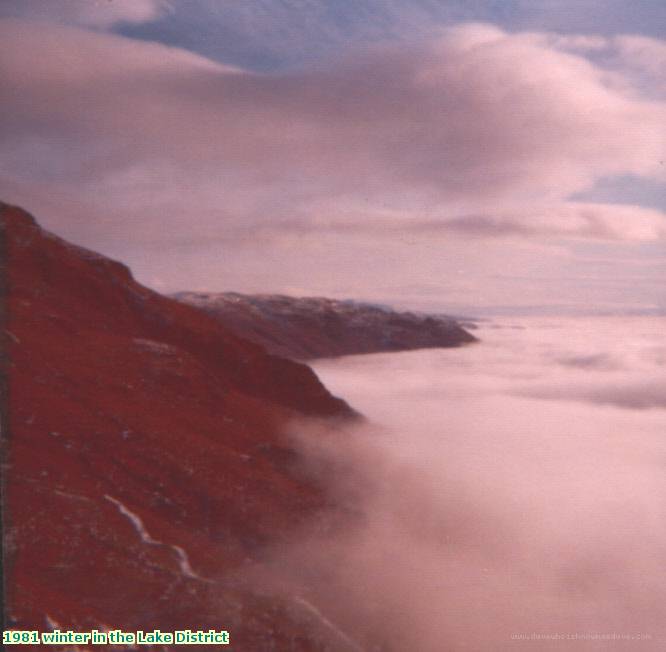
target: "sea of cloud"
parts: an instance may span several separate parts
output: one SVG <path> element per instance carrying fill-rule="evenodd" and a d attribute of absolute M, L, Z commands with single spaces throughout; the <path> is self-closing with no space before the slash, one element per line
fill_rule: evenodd
<path fill-rule="evenodd" d="M 368 416 L 368 422 L 346 433 L 325 433 L 301 424 L 293 429 L 311 467 L 348 511 L 333 526 L 276 556 L 276 566 L 294 591 L 305 598 L 339 630 L 339 649 L 392 650 L 663 650 L 666 637 L 666 390 L 666 347 L 663 318 L 598 318 L 524 319 L 508 323 L 483 322 L 478 332 L 481 342 L 461 349 L 358 356 L 318 362 L 314 367 L 326 385 Z"/>

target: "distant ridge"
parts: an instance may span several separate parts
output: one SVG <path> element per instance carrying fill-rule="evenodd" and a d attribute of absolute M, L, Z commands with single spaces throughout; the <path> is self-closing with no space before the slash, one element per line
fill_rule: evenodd
<path fill-rule="evenodd" d="M 180 292 L 173 295 L 176 299 L 199 308 L 213 316 L 236 334 L 261 345 L 270 353 L 299 360 L 357 354 L 435 348 L 456 347 L 475 342 L 476 338 L 466 330 L 453 318 L 441 315 L 431 315 L 396 311 L 387 307 L 353 301 L 314 297 L 299 298 L 272 294 L 246 295 L 233 292 L 221 293 Z"/>

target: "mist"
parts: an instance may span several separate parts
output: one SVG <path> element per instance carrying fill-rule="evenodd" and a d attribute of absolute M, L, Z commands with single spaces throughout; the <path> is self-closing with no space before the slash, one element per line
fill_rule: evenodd
<path fill-rule="evenodd" d="M 346 398 L 369 419 L 346 433 L 324 431 L 307 424 L 296 424 L 290 432 L 303 451 L 309 471 L 322 480 L 344 511 L 318 533 L 274 555 L 274 566 L 289 590 L 307 602 L 339 640 L 339 649 L 396 650 L 663 650 L 666 631 L 666 427 L 666 350 L 663 318 L 580 318 L 572 319 L 529 319 L 505 323 L 483 323 L 478 332 L 481 343 L 459 349 L 359 356 L 317 362 L 315 370 L 330 389 Z"/>

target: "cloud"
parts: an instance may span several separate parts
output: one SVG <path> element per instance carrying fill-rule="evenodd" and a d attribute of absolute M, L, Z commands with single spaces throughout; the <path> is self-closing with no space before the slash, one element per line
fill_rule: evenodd
<path fill-rule="evenodd" d="M 166 0 L 59 0 L 55 1 L 33 0 L 5 0 L 0 11 L 0 18 L 9 16 L 58 23 L 79 25 L 105 29 L 120 23 L 130 23 L 135 24 L 153 21 L 165 13 L 170 7 L 170 3 Z"/>
<path fill-rule="evenodd" d="M 619 206 L 588 203 L 567 202 L 558 205 L 521 207 L 514 213 L 510 212 L 457 218 L 447 224 L 453 228 L 472 235 L 512 235 L 541 236 L 547 234 L 558 236 L 609 239 L 624 239 L 649 240 L 663 238 L 666 234 L 666 223 L 664 214 L 659 211 L 633 206 Z"/>
<path fill-rule="evenodd" d="M 659 96 L 663 99 L 666 94 L 666 41 L 635 35 L 619 36 L 614 39 L 618 60 L 630 73 L 644 75 L 643 87 L 654 94 Z"/>
<path fill-rule="evenodd" d="M 655 361 L 656 345 L 663 356 L 663 319 L 525 319 L 524 330 L 480 328 L 481 343 L 468 349 L 354 357 L 314 365 L 326 384 L 352 401 L 372 422 L 349 433 L 326 433 L 301 424 L 294 429 L 313 470 L 348 509 L 346 519 L 339 514 L 323 533 L 276 552 L 273 563 L 290 591 L 305 593 L 327 618 L 365 649 L 436 651 L 445 649 L 508 650 L 517 645 L 532 650 L 578 649 L 661 650 L 665 633 L 663 611 L 666 586 L 660 567 L 666 531 L 663 515 L 665 482 L 663 467 L 665 413 L 661 410 L 637 410 L 568 400 L 536 401 L 513 392 L 528 382 L 557 383 L 575 393 L 583 377 L 591 386 L 630 385 L 638 375 L 654 379 L 661 371 Z M 556 365 L 553 360 L 594 355 L 623 363 L 615 369 Z M 542 640 L 512 640 L 517 634 L 544 636 Z M 606 642 L 593 634 L 628 637 Z M 643 391 L 656 397 L 645 382 Z M 545 638 L 559 634 L 570 639 Z"/>
<path fill-rule="evenodd" d="M 342 274 L 338 260 L 353 251 L 369 260 L 396 254 L 388 241 L 419 243 L 419 255 L 430 246 L 427 258 L 402 265 L 411 285 L 425 282 L 435 273 L 447 279 L 461 268 L 487 269 L 488 241 L 551 240 L 561 238 L 646 241 L 663 237 L 665 217 L 659 209 L 577 200 L 604 178 L 647 179 L 656 188 L 664 176 L 666 104 L 642 90 L 644 75 L 613 63 L 612 42 L 583 36 L 567 38 L 537 33 L 509 33 L 492 25 L 470 24 L 447 29 L 419 42 L 372 45 L 349 53 L 337 61 L 285 73 L 261 74 L 223 65 L 179 48 L 68 26 L 7 19 L 0 23 L 0 71 L 6 90 L 0 112 L 5 128 L 0 138 L 0 196 L 24 205 L 62 235 L 125 260 L 141 271 L 139 278 L 161 277 L 179 289 L 207 278 L 224 278 L 233 286 L 266 288 L 266 282 L 301 287 L 303 276 L 329 286 L 330 269 Z M 478 247 L 467 263 L 442 273 L 437 248 L 449 241 L 484 241 L 485 255 Z M 484 290 L 475 290 L 475 301 L 489 303 Z M 245 262 L 234 260 L 237 247 L 245 247 Z M 278 250 L 302 263 L 274 259 Z M 356 284 L 378 275 L 356 275 Z M 168 250 L 169 261 L 154 255 Z M 270 260 L 274 270 L 260 272 Z"/>
<path fill-rule="evenodd" d="M 429 237 L 458 235 L 475 238 L 514 237 L 537 238 L 549 235 L 554 236 L 608 240 L 654 240 L 666 237 L 666 217 L 661 211 L 637 206 L 576 202 L 564 202 L 507 206 L 491 211 L 457 215 L 448 213 L 445 209 L 424 211 L 417 217 L 399 210 L 373 212 L 360 205 L 341 209 L 340 204 L 310 206 L 307 217 L 278 222 L 273 226 L 276 233 L 293 231 L 302 233 L 328 230 L 341 233 L 374 233 L 378 236 L 394 237 L 396 233 L 416 235 L 421 234 Z"/>
<path fill-rule="evenodd" d="M 666 17 L 664 5 L 658 0 L 635 0 L 630 7 L 623 0 L 558 0 L 554 1 L 494 0 L 322 0 L 299 2 L 213 0 L 190 0 L 173 4 L 171 12 L 160 21 L 135 28 L 124 27 L 122 32 L 146 39 L 159 40 L 186 48 L 224 62 L 247 66 L 259 70 L 283 70 L 333 58 L 352 47 L 383 41 L 404 42 L 426 38 L 442 26 L 474 21 L 496 23 L 512 31 L 537 30 L 565 34 L 604 35 L 621 33 L 663 35 L 660 29 Z"/>
<path fill-rule="evenodd" d="M 618 362 L 611 356 L 604 353 L 594 353 L 592 354 L 568 355 L 558 359 L 558 362 L 564 366 L 582 369 L 599 370 L 612 370 L 618 368 Z"/>
<path fill-rule="evenodd" d="M 386 205 L 413 214 L 445 205 L 445 214 L 471 215 L 470 229 L 503 230 L 502 205 L 565 202 L 569 195 L 590 188 L 598 178 L 622 174 L 662 178 L 665 105 L 621 92 L 605 82 L 605 73 L 586 59 L 548 47 L 529 36 L 513 35 L 482 24 L 449 29 L 433 42 L 410 48 L 377 48 L 329 69 L 273 76 L 240 72 L 178 49 L 74 29 L 7 21 L 2 25 L 2 75 L 11 90 L 2 112 L 10 128 L 4 139 L 5 176 L 68 184 L 135 194 L 136 201 L 145 202 L 140 186 L 162 180 L 166 193 L 174 185 L 201 190 L 201 202 L 238 202 L 239 220 L 262 211 L 278 196 L 294 211 L 310 202 L 331 199 L 366 199 L 369 205 Z M 566 229 L 573 219 L 592 232 L 604 231 L 595 226 L 600 209 L 572 205 L 549 211 Z M 637 233 L 646 233 L 645 215 L 635 218 Z M 490 206 L 499 208 L 495 217 L 478 219 Z M 539 230 L 539 214 L 531 222 Z"/>
<path fill-rule="evenodd" d="M 602 384 L 580 383 L 566 386 L 550 385 L 532 387 L 523 391 L 522 395 L 541 399 L 561 401 L 565 400 L 603 405 L 608 405 L 626 409 L 643 410 L 656 408 L 661 409 L 666 409 L 666 377 L 661 373 L 658 377 L 649 380 L 641 379 L 628 380 L 624 379 L 619 382 L 607 382 Z"/>

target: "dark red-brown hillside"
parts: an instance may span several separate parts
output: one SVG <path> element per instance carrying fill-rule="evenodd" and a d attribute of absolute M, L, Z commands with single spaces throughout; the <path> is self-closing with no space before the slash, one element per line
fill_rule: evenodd
<path fill-rule="evenodd" d="M 264 350 L 229 333 L 220 323 L 197 309 L 162 296 L 135 283 L 125 266 L 70 244 L 42 230 L 25 211 L 2 204 L 1 209 L 5 322 L 2 337 L 7 386 L 3 432 L 5 611 L 6 627 L 47 631 L 54 627 L 84 631 L 91 629 L 230 629 L 234 650 L 324 650 L 315 626 L 297 605 L 231 584 L 226 578 L 261 554 L 263 547 L 289 535 L 326 505 L 324 495 L 293 468 L 293 454 L 279 436 L 282 426 L 295 414 L 323 417 L 349 417 L 353 413 L 344 402 L 331 396 L 307 366 L 265 354 Z"/>

